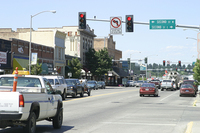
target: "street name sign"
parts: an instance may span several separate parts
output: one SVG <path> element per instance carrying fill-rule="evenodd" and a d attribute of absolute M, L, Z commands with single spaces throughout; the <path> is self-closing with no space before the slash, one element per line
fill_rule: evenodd
<path fill-rule="evenodd" d="M 123 17 L 110 17 L 110 34 L 122 34 L 122 20 L 121 22 L 122 18 Z"/>
<path fill-rule="evenodd" d="M 176 25 L 175 19 L 160 19 L 156 20 L 150 20 L 149 27 L 151 29 L 155 29 L 153 30 L 160 29 L 175 29 Z"/>

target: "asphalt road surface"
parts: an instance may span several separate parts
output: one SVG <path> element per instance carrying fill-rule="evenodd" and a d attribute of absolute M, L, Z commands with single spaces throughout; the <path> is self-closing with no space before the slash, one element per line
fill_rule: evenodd
<path fill-rule="evenodd" d="M 159 97 L 148 96 L 142 97 L 139 96 L 139 88 L 133 87 L 106 87 L 106 89 L 93 90 L 90 97 L 85 94 L 82 98 L 77 95 L 77 98 L 67 97 L 64 102 L 64 115 L 63 126 L 59 129 L 54 129 L 51 122 L 43 121 L 37 122 L 37 126 L 36 131 L 38 133 L 184 133 L 186 129 L 188 123 L 192 121 L 200 121 L 200 108 L 192 106 L 194 101 L 195 101 L 195 97 L 183 96 L 185 97 L 179 97 L 179 90 L 175 91 L 159 91 Z M 0 129 L 0 133 L 22 133 L 22 128 L 20 127 Z"/>

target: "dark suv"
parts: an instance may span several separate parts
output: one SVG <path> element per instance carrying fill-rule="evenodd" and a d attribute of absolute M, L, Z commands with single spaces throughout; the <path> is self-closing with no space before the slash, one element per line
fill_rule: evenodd
<path fill-rule="evenodd" d="M 80 94 L 81 97 L 83 97 L 84 93 L 84 89 L 83 91 L 82 86 L 79 80 L 77 79 L 65 79 L 65 81 L 67 84 L 67 95 L 71 95 L 72 97 L 76 97 L 78 93 L 79 94 Z"/>

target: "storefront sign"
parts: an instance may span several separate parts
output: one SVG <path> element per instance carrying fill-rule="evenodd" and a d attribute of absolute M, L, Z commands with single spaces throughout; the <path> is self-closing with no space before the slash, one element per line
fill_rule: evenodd
<path fill-rule="evenodd" d="M 31 64 L 32 65 L 36 65 L 37 63 L 37 53 L 32 53 Z"/>
<path fill-rule="evenodd" d="M 0 52 L 0 64 L 7 64 L 7 53 L 5 52 Z"/>

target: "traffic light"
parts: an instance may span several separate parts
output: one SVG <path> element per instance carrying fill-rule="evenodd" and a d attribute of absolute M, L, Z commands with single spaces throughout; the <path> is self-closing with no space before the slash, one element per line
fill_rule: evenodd
<path fill-rule="evenodd" d="M 86 12 L 80 12 L 78 13 L 79 17 L 78 16 L 79 23 L 79 29 L 86 29 Z"/>
<path fill-rule="evenodd" d="M 163 60 L 163 66 L 165 66 L 165 60 Z"/>
<path fill-rule="evenodd" d="M 145 64 L 147 64 L 147 56 L 145 59 Z"/>
<path fill-rule="evenodd" d="M 177 67 L 176 70 L 177 72 Z"/>
<path fill-rule="evenodd" d="M 178 65 L 181 66 L 181 61 L 178 61 Z"/>
<path fill-rule="evenodd" d="M 133 32 L 133 15 L 126 15 L 126 32 Z"/>
<path fill-rule="evenodd" d="M 187 72 L 186 68 L 185 71 L 186 72 Z"/>

